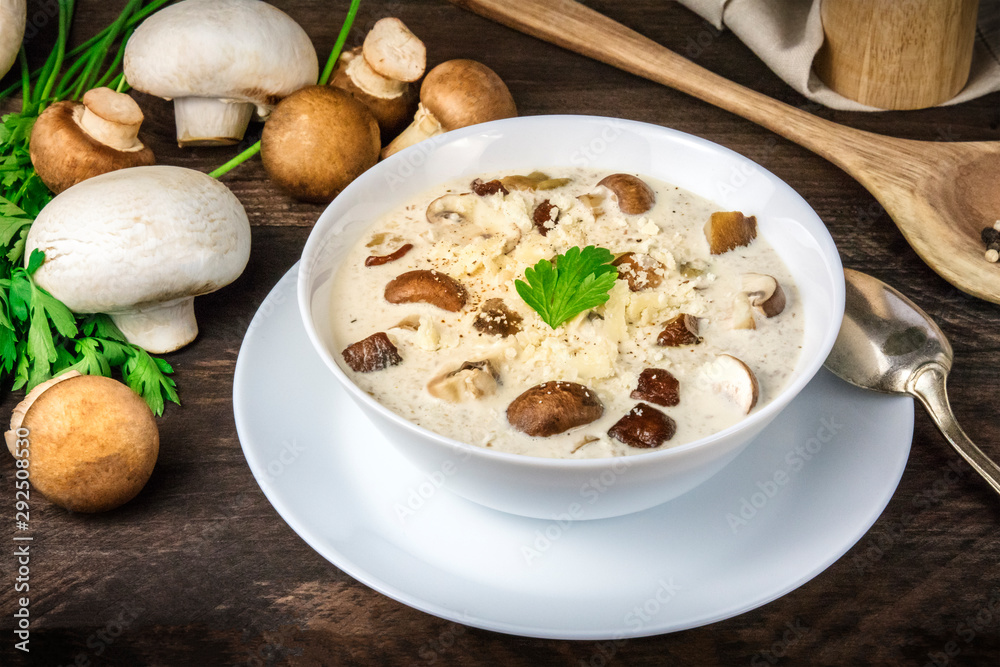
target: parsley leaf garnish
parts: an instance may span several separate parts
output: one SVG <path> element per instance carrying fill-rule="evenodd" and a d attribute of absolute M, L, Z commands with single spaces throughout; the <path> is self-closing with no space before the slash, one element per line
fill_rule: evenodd
<path fill-rule="evenodd" d="M 583 312 L 604 304 L 609 298 L 609 292 L 614 285 L 618 274 L 617 268 L 609 263 L 615 258 L 608 249 L 592 246 L 585 248 L 573 247 L 551 260 L 541 260 L 532 267 L 525 270 L 525 281 L 515 280 L 515 288 L 522 299 L 553 329 Z"/>

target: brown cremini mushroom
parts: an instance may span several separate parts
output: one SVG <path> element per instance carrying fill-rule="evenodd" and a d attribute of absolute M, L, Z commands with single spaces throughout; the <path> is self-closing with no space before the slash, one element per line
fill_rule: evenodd
<path fill-rule="evenodd" d="M 51 105 L 40 114 L 33 127 L 29 143 L 32 163 L 40 178 L 53 193 L 57 194 L 82 181 L 97 175 L 124 168 L 154 164 L 155 160 L 152 150 L 144 145 L 137 136 L 144 115 L 130 96 L 105 88 L 95 88 L 84 94 L 82 102 L 62 101 Z"/>
<path fill-rule="evenodd" d="M 450 312 L 456 312 L 462 309 L 466 303 L 467 293 L 465 289 L 459 282 L 447 275 L 433 270 L 415 270 L 401 274 L 388 283 L 384 291 L 385 300 L 395 304 L 423 302 L 431 304 Z"/>
<path fill-rule="evenodd" d="M 784 310 L 786 303 L 785 293 L 776 279 L 770 275 L 753 273 L 746 273 L 741 278 L 742 291 L 747 295 L 749 305 L 767 318 L 775 317 Z"/>
<path fill-rule="evenodd" d="M 735 211 L 731 212 L 713 212 L 704 228 L 704 232 L 710 248 L 710 253 L 714 255 L 722 254 L 738 247 L 746 246 L 753 242 L 757 234 L 757 225 L 755 216 L 745 216 L 742 212 Z"/>
<path fill-rule="evenodd" d="M 357 372 L 371 372 L 381 370 L 399 364 L 402 360 L 397 349 L 390 340 L 385 332 L 378 332 L 349 346 L 342 352 L 342 356 L 350 368 Z"/>
<path fill-rule="evenodd" d="M 585 386 L 577 383 L 560 381 L 550 381 L 530 388 L 513 400 L 507 408 L 507 420 L 514 428 L 531 436 L 545 437 L 564 432 L 572 428 L 590 423 L 601 417 L 603 413 L 603 405 L 594 392 Z"/>
<path fill-rule="evenodd" d="M 30 479 L 33 488 L 53 503 L 72 511 L 93 513 L 114 509 L 135 497 L 150 477 L 158 456 L 159 438 L 155 420 L 147 404 L 134 392 L 122 383 L 107 377 L 81 375 L 74 370 L 36 386 L 15 409 L 5 439 L 13 456 L 30 460 Z"/>
<path fill-rule="evenodd" d="M 676 434 L 676 423 L 673 419 L 662 412 L 644 403 L 638 403 L 635 407 L 615 423 L 608 431 L 608 435 L 631 447 L 640 448 L 657 448 Z"/>
<path fill-rule="evenodd" d="M 519 314 L 513 311 L 499 298 L 490 298 L 482 305 L 473 323 L 475 329 L 484 333 L 505 337 L 516 334 L 521 330 L 522 318 Z"/>
<path fill-rule="evenodd" d="M 698 318 L 688 314 L 679 314 L 668 321 L 658 336 L 657 345 L 669 347 L 698 344 L 703 340 L 698 334 Z"/>
<path fill-rule="evenodd" d="M 555 228 L 560 212 L 559 208 L 546 199 L 536 206 L 532 215 L 532 220 L 535 227 L 542 236 L 546 236 L 549 231 Z"/>
<path fill-rule="evenodd" d="M 630 174 L 617 173 L 608 176 L 601 180 L 597 185 L 606 187 L 612 192 L 620 210 L 624 213 L 634 215 L 645 213 L 651 209 L 655 203 L 655 195 L 652 190 L 642 179 Z"/>
<path fill-rule="evenodd" d="M 631 392 L 630 397 L 637 400 L 648 401 L 667 407 L 679 405 L 679 382 L 675 376 L 665 369 L 647 368 L 642 371 L 638 377 L 637 388 Z"/>
<path fill-rule="evenodd" d="M 458 59 L 444 62 L 432 69 L 426 76 L 421 86 L 419 106 L 412 123 L 381 152 L 384 159 L 427 138 L 452 130 L 480 123 L 517 116 L 517 109 L 507 87 L 496 73 L 483 64 L 472 60 Z"/>
<path fill-rule="evenodd" d="M 295 198 L 316 203 L 327 203 L 352 181 L 377 162 L 380 143 L 378 124 L 367 108 L 343 90 L 327 86 L 307 86 L 286 97 L 276 106 L 264 128 L 261 140 L 261 156 L 264 167 L 272 181 Z"/>
<path fill-rule="evenodd" d="M 419 98 L 417 87 L 413 84 L 423 75 L 426 65 L 426 50 L 424 45 L 398 18 L 383 18 L 376 23 L 366 37 L 362 46 L 341 54 L 330 84 L 348 92 L 369 109 L 379 124 L 383 143 L 387 143 L 407 126 L 416 112 Z"/>
<path fill-rule="evenodd" d="M 630 291 L 635 292 L 658 287 L 662 282 L 665 271 L 663 264 L 649 255 L 626 252 L 611 263 L 619 269 L 618 277 L 627 281 Z"/>

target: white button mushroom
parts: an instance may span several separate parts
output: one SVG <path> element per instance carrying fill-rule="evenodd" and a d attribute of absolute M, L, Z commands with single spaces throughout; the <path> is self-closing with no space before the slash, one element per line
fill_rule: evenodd
<path fill-rule="evenodd" d="M 184 0 L 154 13 L 137 28 L 127 43 L 123 65 L 127 81 L 135 89 L 167 99 L 173 99 L 178 145 L 226 145 L 240 142 L 255 108 L 259 116 L 265 119 L 279 100 L 302 87 L 316 82 L 319 68 L 316 52 L 307 34 L 297 23 L 281 10 L 259 0 Z"/>
<path fill-rule="evenodd" d="M 0 0 L 0 77 L 4 76 L 15 62 L 22 42 L 26 19 L 26 0 Z"/>
<path fill-rule="evenodd" d="M 25 258 L 37 248 L 45 252 L 45 260 L 34 275 L 36 282 L 76 313 L 108 313 L 129 341 L 157 354 L 173 351 L 192 341 L 198 335 L 192 299 L 229 284 L 241 274 L 250 256 L 250 227 L 245 211 L 237 198 L 220 182 L 200 172 L 175 166 L 145 166 L 114 171 L 83 181 L 60 194 L 40 212 L 27 235 Z"/>

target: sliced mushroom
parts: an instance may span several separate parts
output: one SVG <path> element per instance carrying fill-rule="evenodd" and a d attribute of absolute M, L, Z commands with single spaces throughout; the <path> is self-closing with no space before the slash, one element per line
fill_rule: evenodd
<path fill-rule="evenodd" d="M 450 222 L 451 223 L 463 223 L 472 220 L 474 213 L 479 207 L 477 199 L 467 192 L 463 194 L 447 194 L 433 200 L 428 206 L 426 213 L 426 218 L 428 222 L 433 224 Z"/>
<path fill-rule="evenodd" d="M 521 329 L 522 317 L 517 313 L 509 309 L 501 298 L 493 298 L 486 301 L 481 308 L 473 323 L 474 328 L 484 333 L 506 337 L 518 333 Z"/>
<path fill-rule="evenodd" d="M 603 406 L 596 394 L 584 385 L 571 382 L 551 381 L 530 388 L 513 400 L 507 409 L 507 420 L 514 428 L 531 436 L 545 437 L 564 432 L 572 428 L 593 422 L 603 414 Z"/>
<path fill-rule="evenodd" d="M 635 292 L 658 287 L 662 283 L 665 267 L 659 261 L 648 255 L 626 252 L 611 263 L 619 269 L 619 278 L 627 281 L 630 291 Z"/>
<path fill-rule="evenodd" d="M 716 255 L 725 253 L 738 247 L 746 246 L 753 242 L 757 234 L 757 225 L 755 216 L 746 217 L 742 212 L 736 211 L 732 212 L 714 212 L 704 227 L 704 232 L 709 244 L 711 254 Z"/>
<path fill-rule="evenodd" d="M 636 389 L 630 393 L 630 397 L 637 400 L 649 401 L 664 406 L 675 406 L 679 404 L 679 383 L 676 377 L 667 370 L 655 368 L 647 368 L 640 373 Z"/>
<path fill-rule="evenodd" d="M 478 178 L 473 181 L 471 186 L 474 193 L 480 196 L 486 196 L 499 193 L 508 196 L 509 192 L 500 180 L 496 179 L 489 181 L 483 181 Z"/>
<path fill-rule="evenodd" d="M 691 315 L 682 313 L 669 320 L 664 326 L 657 339 L 657 345 L 669 347 L 698 344 L 703 340 L 698 334 L 698 318 Z"/>
<path fill-rule="evenodd" d="M 745 414 L 749 413 L 756 404 L 759 396 L 759 384 L 753 372 L 746 363 L 737 358 L 727 354 L 718 356 L 708 367 L 707 372 L 713 390 L 726 396 Z"/>
<path fill-rule="evenodd" d="M 641 179 L 630 174 L 618 173 L 607 176 L 597 184 L 608 188 L 614 195 L 620 209 L 623 213 L 635 215 L 644 213 L 650 210 L 655 202 L 655 195 L 651 188 Z"/>
<path fill-rule="evenodd" d="M 740 292 L 734 298 L 733 303 L 731 324 L 733 329 L 744 330 L 752 330 L 756 329 L 756 323 L 749 299 L 746 293 Z"/>
<path fill-rule="evenodd" d="M 769 319 L 783 312 L 786 304 L 786 298 L 784 292 L 779 283 L 774 277 L 765 274 L 747 273 L 742 276 L 742 290 L 747 296 L 749 305 Z"/>
<path fill-rule="evenodd" d="M 689 280 L 698 278 L 704 275 L 708 268 L 699 260 L 692 260 L 694 261 L 682 262 L 679 266 L 679 272 L 681 276 Z"/>
<path fill-rule="evenodd" d="M 477 399 L 494 393 L 499 382 L 499 375 L 490 361 L 485 360 L 476 362 L 464 362 L 458 369 L 444 373 L 432 379 L 427 386 L 427 391 L 433 396 L 449 402 L 456 403 L 472 399 Z"/>
<path fill-rule="evenodd" d="M 343 358 L 350 368 L 357 372 L 371 372 L 381 370 L 399 364 L 402 360 L 397 349 L 390 340 L 385 332 L 378 332 L 349 346 L 342 353 Z"/>
<path fill-rule="evenodd" d="M 587 193 L 576 198 L 588 208 L 595 219 L 604 214 L 604 204 L 606 197 L 600 193 Z"/>
<path fill-rule="evenodd" d="M 532 218 L 534 226 L 542 236 L 546 236 L 549 231 L 555 227 L 560 212 L 559 208 L 551 203 L 547 198 L 534 209 Z"/>
<path fill-rule="evenodd" d="M 632 410 L 616 422 L 608 431 L 608 435 L 620 441 L 629 446 L 637 448 L 657 448 L 676 434 L 676 422 L 671 418 L 655 408 L 644 403 L 638 403 Z"/>
<path fill-rule="evenodd" d="M 389 79 L 410 83 L 419 80 L 424 73 L 426 65 L 426 48 L 422 41 L 414 35 L 399 18 L 387 17 L 376 22 L 367 35 L 363 43 L 363 57 L 369 67 L 380 75 Z"/>
<path fill-rule="evenodd" d="M 504 215 L 496 210 L 480 197 L 472 193 L 450 194 L 439 197 L 429 204 L 426 213 L 427 221 L 433 224 L 447 223 L 469 225 L 469 231 L 475 234 L 486 235 L 496 235 L 504 239 L 503 253 L 510 252 L 517 244 L 521 237 L 520 229 Z"/>
<path fill-rule="evenodd" d="M 388 283 L 384 291 L 385 300 L 395 304 L 420 302 L 432 304 L 447 311 L 456 312 L 465 306 L 468 293 L 459 282 L 447 275 L 433 270 L 415 270 L 401 274 Z"/>
<path fill-rule="evenodd" d="M 541 191 L 545 191 L 559 188 L 572 182 L 572 178 L 550 178 L 538 182 L 534 189 Z"/>
<path fill-rule="evenodd" d="M 502 184 L 509 190 L 535 190 L 540 183 L 551 180 L 549 176 L 542 172 L 533 172 L 527 175 L 513 175 L 504 177 L 500 179 Z"/>
<path fill-rule="evenodd" d="M 372 255 L 366 258 L 364 263 L 366 267 L 379 266 L 398 260 L 404 256 L 413 248 L 412 244 L 408 243 L 403 245 L 395 251 L 386 255 Z"/>
<path fill-rule="evenodd" d="M 415 84 L 387 78 L 378 74 L 366 62 L 362 54 L 362 46 L 346 51 L 341 55 L 330 80 L 330 85 L 342 89 L 367 107 L 376 120 L 380 130 L 381 141 L 385 143 L 400 133 L 409 123 L 417 109 L 418 99 L 418 90 Z"/>

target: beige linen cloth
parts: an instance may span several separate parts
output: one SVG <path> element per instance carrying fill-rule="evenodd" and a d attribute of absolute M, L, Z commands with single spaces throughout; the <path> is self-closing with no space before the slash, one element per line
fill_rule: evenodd
<path fill-rule="evenodd" d="M 696 12 L 718 29 L 728 28 L 789 85 L 811 100 L 835 109 L 870 111 L 877 109 L 856 102 L 840 95 L 825 85 L 812 70 L 813 59 L 824 41 L 819 9 L 820 0 L 677 0 L 683 5 Z M 958 95 L 944 104 L 957 104 L 1000 90 L 1000 0 L 981 0 L 973 59 L 968 83 Z M 698 41 L 689 42 L 689 48 L 696 51 Z"/>

